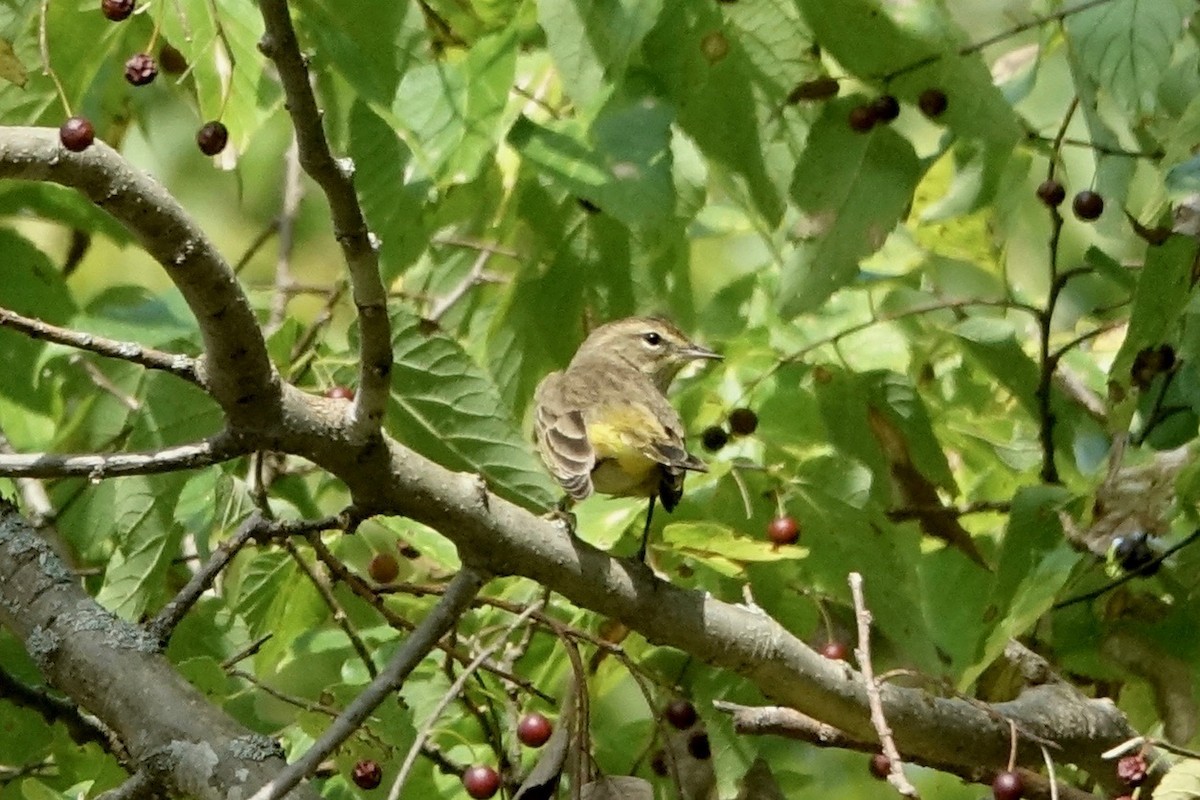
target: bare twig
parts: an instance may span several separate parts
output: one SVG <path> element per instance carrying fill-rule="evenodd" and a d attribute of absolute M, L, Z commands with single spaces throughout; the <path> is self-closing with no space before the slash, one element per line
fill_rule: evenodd
<path fill-rule="evenodd" d="M 401 686 L 406 677 L 453 626 L 468 607 L 487 578 L 484 574 L 464 565 L 449 585 L 446 592 L 413 631 L 383 670 L 350 704 L 303 756 L 280 772 L 277 777 L 254 794 L 250 800 L 278 800 L 308 775 L 364 722 L 376 707 Z"/>
<path fill-rule="evenodd" d="M 862 575 L 853 571 L 848 577 L 854 605 L 858 631 L 858 646 L 855 653 L 865 686 L 872 723 L 879 737 L 883 753 L 890 761 L 890 772 L 888 780 L 900 794 L 907 797 L 918 798 L 919 794 L 903 773 L 903 765 L 889 725 L 885 716 L 878 683 L 874 676 L 870 650 L 870 629 L 872 618 L 864 600 Z"/>
<path fill-rule="evenodd" d="M 60 454 L 39 453 L 10 455 L 0 454 L 0 477 L 35 477 L 44 478 L 74 476 L 86 477 L 97 481 L 108 478 L 132 475 L 157 474 L 214 465 L 247 454 L 247 449 L 223 432 L 198 442 L 150 451 L 115 454 Z"/>
<path fill-rule="evenodd" d="M 302 557 L 292 540 L 285 540 L 284 547 L 297 564 L 302 569 L 329 609 L 336 624 L 343 630 L 355 651 L 363 663 L 370 677 L 376 678 L 378 671 L 369 651 L 341 604 L 334 595 L 327 581 Z M 314 533 L 309 538 L 315 537 L 319 534 Z"/>

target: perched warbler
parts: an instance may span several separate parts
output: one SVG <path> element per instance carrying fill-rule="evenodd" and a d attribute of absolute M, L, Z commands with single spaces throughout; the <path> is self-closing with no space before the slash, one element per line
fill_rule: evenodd
<path fill-rule="evenodd" d="M 562 511 L 572 501 L 582 500 L 594 492 L 617 496 L 649 497 L 649 505 L 638 558 L 644 560 L 655 501 L 658 497 L 669 513 L 681 499 L 686 471 L 706 471 L 705 463 L 687 451 L 682 420 L 664 394 L 681 367 L 696 359 L 718 359 L 722 356 L 689 340 L 672 322 L 656 317 L 630 317 L 597 327 L 584 341 L 566 369 L 548 374 L 535 389 L 535 435 L 539 452 L 550 473 L 568 493 Z"/>

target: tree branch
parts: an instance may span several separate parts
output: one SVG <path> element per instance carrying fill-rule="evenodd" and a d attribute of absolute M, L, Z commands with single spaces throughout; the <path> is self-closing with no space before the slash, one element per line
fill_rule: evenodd
<path fill-rule="evenodd" d="M 238 442 L 227 433 L 223 432 L 198 442 L 151 451 L 111 454 L 52 454 L 48 453 L 14 454 L 0 453 L 0 476 L 50 478 L 72 476 L 88 477 L 95 480 L 132 475 L 157 474 L 214 465 L 250 453 L 252 449 Z"/>
<path fill-rule="evenodd" d="M 322 189 L 329 203 L 335 236 L 343 251 L 350 277 L 353 301 L 357 309 L 361 343 L 359 384 L 355 399 L 353 424 L 357 438 L 363 439 L 378 433 L 386 408 L 392 361 L 390 322 L 387 313 L 387 295 L 379 272 L 378 249 L 369 232 L 352 183 L 353 165 L 349 160 L 336 161 L 330 150 L 310 81 L 306 61 L 301 53 L 286 0 L 260 0 L 259 6 L 265 25 L 265 33 L 259 49 L 275 63 L 286 98 L 285 105 L 293 122 L 301 165 Z"/>

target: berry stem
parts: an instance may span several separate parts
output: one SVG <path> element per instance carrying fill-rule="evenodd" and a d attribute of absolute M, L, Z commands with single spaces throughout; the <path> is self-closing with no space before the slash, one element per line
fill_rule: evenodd
<path fill-rule="evenodd" d="M 48 42 L 47 23 L 49 0 L 42 0 L 40 8 L 39 21 L 39 48 L 42 64 L 42 70 L 53 82 L 59 99 L 63 106 L 66 116 L 72 116 L 72 110 L 64 88 L 56 72 L 51 66 L 49 46 Z"/>
<path fill-rule="evenodd" d="M 1015 767 L 1017 752 L 1018 738 L 1017 729 L 1015 723 L 1010 719 L 1008 722 L 1010 729 L 1010 751 L 1007 766 L 1007 770 L 1010 772 L 1014 771 Z"/>

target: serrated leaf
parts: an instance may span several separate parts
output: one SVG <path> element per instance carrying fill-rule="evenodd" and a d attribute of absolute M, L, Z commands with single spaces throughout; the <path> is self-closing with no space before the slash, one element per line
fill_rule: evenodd
<path fill-rule="evenodd" d="M 298 570 L 287 553 L 279 551 L 267 552 L 258 552 L 249 558 L 249 562 L 240 569 L 235 608 L 246 622 L 252 636 L 257 637 L 272 629 L 270 610 L 274 601 L 288 581 L 295 581 Z"/>
<path fill-rule="evenodd" d="M 651 96 L 630 98 L 618 98 L 606 105 L 586 133 L 575 120 L 544 127 L 523 117 L 511 129 L 509 140 L 522 156 L 573 194 L 591 202 L 631 227 L 654 226 L 671 217 L 675 207 L 670 140 L 671 110 Z"/>
<path fill-rule="evenodd" d="M 845 120 L 856 99 L 847 98 L 827 104 L 820 118 L 814 124 L 794 175 L 791 196 L 807 220 L 794 256 L 785 265 L 780 281 L 779 302 L 782 314 L 789 317 L 817 307 L 858 274 L 860 260 L 879 248 L 906 212 L 920 176 L 921 167 L 910 142 L 888 128 L 878 126 L 870 134 L 854 133 Z"/>
<path fill-rule="evenodd" d="M 538 21 L 546 36 L 547 47 L 561 78 L 564 90 L 579 105 L 586 108 L 615 84 L 619 85 L 632 56 L 646 35 L 654 26 L 662 9 L 663 0 L 572 0 L 572 2 L 543 2 L 537 4 Z"/>
<path fill-rule="evenodd" d="M 485 161 L 503 138 L 504 113 L 515 74 L 517 42 L 513 31 L 483 37 L 473 45 L 465 58 L 455 64 L 446 59 L 420 65 L 408 71 L 402 78 L 390 110 L 407 128 L 406 138 L 416 161 L 427 174 L 443 184 L 468 182 L 478 175 Z"/>
<path fill-rule="evenodd" d="M 389 430 L 403 442 L 450 469 L 473 472 L 483 476 L 492 490 L 530 509 L 545 510 L 558 496 L 548 475 L 541 468 L 530 446 L 511 420 L 494 384 L 457 342 L 440 333 L 425 333 L 420 319 L 400 309 L 392 317 L 394 362 L 388 420 Z"/>
<path fill-rule="evenodd" d="M 751 538 L 725 525 L 711 522 L 679 522 L 666 525 L 663 531 L 663 541 L 672 551 L 687 555 L 704 563 L 718 572 L 731 577 L 743 574 L 747 563 L 768 562 L 799 559 L 805 558 L 809 552 L 807 547 L 792 545 L 777 546 L 768 541 Z"/>
<path fill-rule="evenodd" d="M 102 605 L 124 619 L 135 620 L 142 616 L 157 598 L 164 584 L 163 577 L 178 549 L 183 533 L 182 528 L 174 523 L 172 512 L 183 482 L 183 475 L 137 476 L 117 479 L 112 510 L 119 551 L 110 560 L 97 600 Z"/>
<path fill-rule="evenodd" d="M 369 102 L 388 106 L 395 94 L 400 77 L 406 70 L 409 62 L 424 42 L 425 34 L 419 5 L 412 3 L 380 3 L 375 0 L 313 0 L 303 4 L 302 27 L 315 43 L 315 49 L 321 59 L 330 62 L 361 97 Z"/>
<path fill-rule="evenodd" d="M 1098 84 L 1110 92 L 1132 113 L 1153 110 L 1156 104 L 1156 90 L 1170 62 L 1174 46 L 1186 33 L 1184 22 L 1191 14 L 1193 4 L 1184 0 L 1114 0 L 1069 16 L 1066 20 L 1066 32 L 1075 53 L 1087 72 L 1094 76 Z"/>

